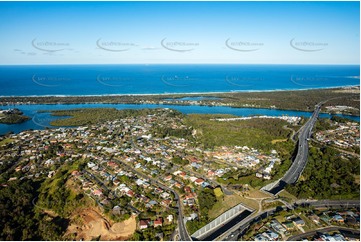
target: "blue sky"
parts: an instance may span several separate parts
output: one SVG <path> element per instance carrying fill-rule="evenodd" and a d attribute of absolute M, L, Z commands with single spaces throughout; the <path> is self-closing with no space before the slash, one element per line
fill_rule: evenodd
<path fill-rule="evenodd" d="M 252 64 L 359 64 L 360 52 L 360 11 L 359 2 L 0 2 L 0 64 L 115 64 L 152 63 L 229 63 Z"/>

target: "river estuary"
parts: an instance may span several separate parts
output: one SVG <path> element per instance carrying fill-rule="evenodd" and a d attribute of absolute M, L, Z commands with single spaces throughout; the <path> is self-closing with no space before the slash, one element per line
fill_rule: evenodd
<path fill-rule="evenodd" d="M 54 110 L 65 110 L 81 108 L 103 108 L 130 109 L 159 108 L 169 108 L 177 110 L 185 114 L 195 113 L 200 114 L 229 114 L 241 117 L 245 117 L 257 115 L 278 116 L 294 116 L 311 117 L 312 112 L 285 110 L 271 109 L 249 108 L 236 108 L 220 106 L 202 106 L 194 105 L 188 106 L 172 105 L 150 104 L 53 104 L 49 105 L 39 104 L 33 104 L 29 105 L 0 106 L 1 109 L 17 108 L 24 112 L 25 115 L 30 117 L 31 119 L 23 123 L 10 125 L 4 124 L 0 124 L 0 135 L 10 132 L 18 133 L 30 129 L 38 129 L 53 128 L 50 124 L 51 121 L 65 117 L 57 117 L 53 116 L 48 112 L 42 113 L 38 113 L 39 110 L 45 110 L 49 111 Z M 340 116 L 359 122 L 360 118 L 359 116 L 339 115 Z M 323 113 L 319 115 L 322 118 L 330 118 L 332 115 Z"/>

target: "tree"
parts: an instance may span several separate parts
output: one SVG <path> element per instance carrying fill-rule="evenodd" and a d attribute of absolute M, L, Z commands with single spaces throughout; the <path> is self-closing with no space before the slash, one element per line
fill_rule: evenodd
<path fill-rule="evenodd" d="M 320 148 L 312 147 L 309 151 L 309 161 L 302 175 L 303 179 L 299 181 L 294 185 L 289 185 L 285 188 L 292 194 L 300 198 L 332 199 L 349 198 L 359 198 L 359 186 L 355 181 L 354 176 L 359 174 L 359 168 L 360 164 L 358 159 L 352 158 L 348 159 L 342 158 L 338 155 L 338 151 L 330 147 L 325 146 Z"/>
<path fill-rule="evenodd" d="M 208 217 L 208 212 L 213 206 L 217 201 L 217 199 L 212 189 L 206 188 L 202 190 L 201 191 L 198 196 L 199 203 L 201 211 L 201 214 L 206 217 Z"/>

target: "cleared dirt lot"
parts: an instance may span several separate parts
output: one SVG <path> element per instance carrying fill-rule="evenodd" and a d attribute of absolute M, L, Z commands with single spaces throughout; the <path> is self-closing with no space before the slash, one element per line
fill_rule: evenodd
<path fill-rule="evenodd" d="M 88 241 L 94 238 L 98 238 L 100 235 L 100 240 L 125 240 L 131 236 L 135 232 L 136 228 L 136 220 L 134 216 L 125 221 L 118 223 L 113 223 L 104 217 L 101 213 L 97 208 L 86 208 L 78 211 L 75 211 L 71 218 L 71 222 L 67 230 L 66 235 L 75 234 L 75 239 L 78 240 L 82 239 Z"/>

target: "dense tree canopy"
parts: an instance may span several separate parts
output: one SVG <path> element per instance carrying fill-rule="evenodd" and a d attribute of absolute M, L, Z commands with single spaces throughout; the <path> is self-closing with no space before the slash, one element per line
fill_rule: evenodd
<path fill-rule="evenodd" d="M 289 192 L 300 198 L 332 199 L 349 198 L 359 198 L 359 186 L 356 182 L 356 179 L 359 174 L 360 164 L 358 158 L 343 158 L 336 150 L 326 146 L 321 148 L 311 147 L 309 151 L 308 163 L 299 182 L 294 185 L 290 185 L 286 188 Z"/>
<path fill-rule="evenodd" d="M 64 231 L 67 224 L 67 221 L 58 217 L 52 218 L 46 215 L 37 212 L 36 209 L 37 189 L 39 188 L 40 182 L 34 182 L 30 180 L 25 180 L 21 181 L 17 180 L 10 183 L 5 187 L 0 188 L 0 240 L 61 240 L 61 236 Z"/>

